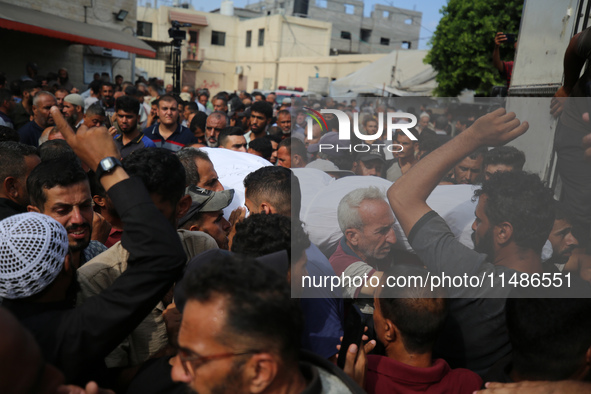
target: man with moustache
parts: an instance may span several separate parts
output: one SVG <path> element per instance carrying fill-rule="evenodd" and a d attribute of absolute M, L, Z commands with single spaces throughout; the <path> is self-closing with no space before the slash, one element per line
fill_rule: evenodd
<path fill-rule="evenodd" d="M 48 215 L 64 226 L 67 231 L 69 246 L 74 267 L 77 268 L 107 249 L 104 245 L 97 241 L 91 241 L 93 218 L 92 199 L 89 182 L 86 174 L 79 163 L 64 159 L 55 159 L 42 162 L 32 171 L 27 180 L 27 189 L 29 193 L 30 203 L 28 207 L 28 212 L 38 212 Z"/>
<path fill-rule="evenodd" d="M 228 125 L 227 119 L 227 115 L 222 112 L 216 111 L 207 117 L 205 134 L 206 142 L 209 147 L 218 147 L 219 143 L 218 139 L 220 134 Z"/>
<path fill-rule="evenodd" d="M 124 158 L 134 151 L 143 148 L 156 147 L 153 141 L 142 133 L 137 127 L 139 116 L 140 102 L 135 98 L 131 96 L 122 96 L 117 99 L 115 104 L 116 120 L 122 134 L 115 135 L 115 143 L 121 154 L 121 158 Z"/>
<path fill-rule="evenodd" d="M 80 125 L 84 122 L 84 100 L 81 95 L 75 94 L 71 94 L 64 97 L 62 112 L 68 123 L 76 131 Z"/>

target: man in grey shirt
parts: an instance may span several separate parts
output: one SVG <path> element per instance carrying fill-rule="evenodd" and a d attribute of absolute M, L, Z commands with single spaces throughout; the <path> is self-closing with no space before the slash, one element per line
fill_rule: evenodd
<path fill-rule="evenodd" d="M 554 215 L 552 192 L 546 188 L 536 175 L 519 172 L 496 174 L 475 193 L 479 199 L 472 228 L 475 248 L 471 250 L 456 239 L 442 218 L 426 204 L 426 199 L 445 174 L 459 161 L 480 147 L 502 145 L 518 137 L 528 129 L 528 123 L 520 123 L 513 113 L 506 114 L 503 108 L 479 118 L 473 126 L 417 163 L 388 190 L 388 199 L 412 247 L 433 276 L 479 277 L 483 279 L 476 288 L 464 285 L 447 286 L 449 296 L 453 298 L 450 303 L 450 319 L 436 351 L 454 367 L 466 367 L 482 374 L 498 360 L 511 351 L 504 319 L 505 299 L 512 289 L 507 283 L 513 273 L 541 274 L 545 271 L 541 261 L 541 251 L 553 225 Z"/>

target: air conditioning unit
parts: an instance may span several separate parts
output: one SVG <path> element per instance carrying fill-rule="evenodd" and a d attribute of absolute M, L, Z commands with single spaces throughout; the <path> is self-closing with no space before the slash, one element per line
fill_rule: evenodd
<path fill-rule="evenodd" d="M 238 75 L 242 75 L 243 73 L 243 67 L 241 66 L 236 66 L 235 73 Z"/>

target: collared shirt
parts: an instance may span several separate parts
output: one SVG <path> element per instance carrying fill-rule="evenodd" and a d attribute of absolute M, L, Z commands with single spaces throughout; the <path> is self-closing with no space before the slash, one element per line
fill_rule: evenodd
<path fill-rule="evenodd" d="M 0 125 L 9 127 L 14 129 L 14 126 L 10 117 L 4 113 L 0 111 Z"/>
<path fill-rule="evenodd" d="M 156 124 L 144 130 L 144 134 L 154 142 L 156 147 L 164 148 L 176 152 L 183 148 L 183 147 L 198 143 L 198 139 L 194 135 L 189 129 L 179 124 L 174 132 L 165 140 L 159 132 L 160 123 L 156 123 Z"/>
<path fill-rule="evenodd" d="M 383 393 L 387 392 L 398 393 L 471 393 L 481 388 L 482 380 L 476 373 L 466 369 L 451 369 L 444 359 L 436 359 L 430 367 L 421 368 L 408 365 L 384 356 L 374 355 L 367 355 L 367 367 L 365 388 L 368 393 Z"/>
<path fill-rule="evenodd" d="M 126 144 L 123 144 L 123 135 L 119 134 L 114 137 L 115 143 L 121 154 L 121 157 L 124 158 L 130 154 L 134 151 L 143 148 L 156 147 L 156 144 L 149 138 L 140 132 L 138 136 Z"/>
<path fill-rule="evenodd" d="M 20 137 L 20 142 L 29 145 L 36 147 L 39 147 L 39 139 L 42 134 L 44 129 L 39 126 L 35 121 L 30 121 L 18 130 L 18 133 Z"/>

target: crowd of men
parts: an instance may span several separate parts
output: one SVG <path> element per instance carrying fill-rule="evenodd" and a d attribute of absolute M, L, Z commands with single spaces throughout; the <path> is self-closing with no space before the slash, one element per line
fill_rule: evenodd
<path fill-rule="evenodd" d="M 591 258 L 573 229 L 576 219 L 537 175 L 524 172 L 526 154 L 506 144 L 526 132 L 529 126 L 502 108 L 473 118 L 450 113 L 436 115 L 429 107 L 403 109 L 416 116 L 416 126 L 374 139 L 382 114 L 402 111 L 380 102 L 285 97 L 258 92 L 216 93 L 184 86 L 180 95 L 152 80 L 133 83 L 99 74 L 84 92 L 73 87 L 64 68 L 53 77 L 38 77 L 32 63 L 26 76 L 9 84 L 0 77 L 0 324 L 0 393 L 72 392 L 103 393 L 201 392 L 297 393 L 473 392 L 484 388 L 512 392 L 589 392 L 591 373 Z M 302 221 L 302 189 L 295 168 L 307 168 L 344 181 L 384 179 L 390 182 L 386 193 L 377 186 L 358 187 L 333 203 L 342 237 L 329 254 L 311 241 Z M 438 185 L 462 185 L 473 184 L 476 206 L 472 228 L 473 249 L 458 241 L 447 222 L 427 204 L 427 199 Z M 244 176 L 244 206 L 225 213 L 238 194 L 221 182 L 210 154 L 212 148 L 261 157 L 266 164 Z M 446 275 L 490 278 L 477 287 L 390 286 L 387 278 Z M 310 110 L 335 109 L 360 120 L 361 135 L 347 141 L 339 140 L 339 120 L 327 112 L 321 122 L 311 122 Z M 346 348 L 344 370 L 335 365 L 342 336 L 350 334 L 344 321 L 357 311 L 367 329 L 362 340 Z M 305 287 L 304 277 L 321 278 L 339 276 L 371 279 L 359 285 L 351 281 L 335 289 L 329 286 Z M 507 285 L 511 275 L 551 278 L 543 293 L 534 285 Z M 398 222 L 413 250 L 403 250 L 394 229 Z"/>

